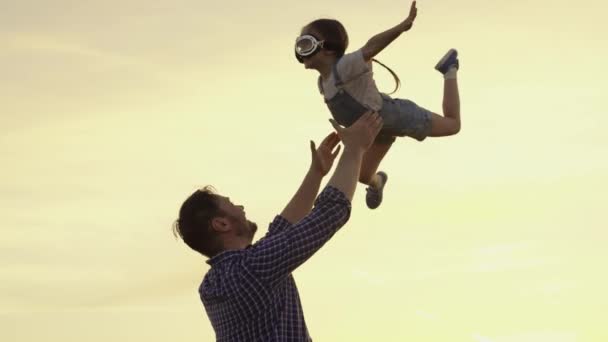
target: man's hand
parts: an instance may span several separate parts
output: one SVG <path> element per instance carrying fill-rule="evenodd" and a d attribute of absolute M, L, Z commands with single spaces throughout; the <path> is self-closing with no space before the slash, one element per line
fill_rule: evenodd
<path fill-rule="evenodd" d="M 311 139 L 310 144 L 312 158 L 311 171 L 316 172 L 322 176 L 327 175 L 331 168 L 335 159 L 339 153 L 341 146 L 337 146 L 340 141 L 339 135 L 335 132 L 331 132 L 322 142 L 317 149 L 314 142 Z"/>
<path fill-rule="evenodd" d="M 334 120 L 330 118 L 330 121 L 336 130 L 339 137 L 342 141 L 346 149 L 353 149 L 363 151 L 367 150 L 372 144 L 375 138 L 381 129 L 383 124 L 382 119 L 377 112 L 368 111 L 364 114 L 353 124 L 347 128 L 342 127 Z"/>
<path fill-rule="evenodd" d="M 337 133 L 332 132 L 323 140 L 317 149 L 314 142 L 310 141 L 312 160 L 311 166 L 296 193 L 282 212 L 281 216 L 289 222 L 293 224 L 298 222 L 304 217 L 310 213 L 315 199 L 318 193 L 322 179 L 330 170 L 340 150 L 340 146 L 338 146 L 340 139 Z"/>
<path fill-rule="evenodd" d="M 409 30 L 412 26 L 415 19 L 417 15 L 416 1 L 413 1 L 410 8 L 410 12 L 408 17 L 401 23 L 402 31 L 404 32 Z"/>

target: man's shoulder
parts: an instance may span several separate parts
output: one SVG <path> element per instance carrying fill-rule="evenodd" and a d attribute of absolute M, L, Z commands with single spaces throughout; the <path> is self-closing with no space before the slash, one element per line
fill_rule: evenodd
<path fill-rule="evenodd" d="M 199 294 L 202 300 L 207 304 L 236 298 L 244 291 L 254 288 L 266 288 L 265 284 L 251 268 L 248 263 L 248 252 L 249 248 L 237 251 L 227 260 L 223 260 L 222 262 L 212 266 L 203 277 L 198 289 Z"/>
<path fill-rule="evenodd" d="M 241 250 L 235 250 L 223 252 L 212 258 L 208 261 L 211 267 L 205 274 L 203 278 L 202 284 L 208 283 L 213 284 L 221 280 L 228 279 L 232 276 L 240 272 L 242 267 L 246 249 Z"/>
<path fill-rule="evenodd" d="M 223 260 L 219 263 L 214 265 L 207 271 L 202 280 L 198 290 L 201 297 L 208 297 L 206 298 L 224 296 L 234 288 L 234 284 L 238 283 L 237 279 L 240 272 L 242 272 L 242 262 L 243 258 L 242 253 L 235 253 L 227 260 Z"/>

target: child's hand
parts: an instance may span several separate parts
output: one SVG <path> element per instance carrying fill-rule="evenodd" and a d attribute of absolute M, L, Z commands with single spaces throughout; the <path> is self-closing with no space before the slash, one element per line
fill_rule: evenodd
<path fill-rule="evenodd" d="M 413 1 L 410 8 L 410 12 L 408 17 L 403 21 L 401 25 L 402 25 L 403 32 L 408 31 L 412 26 L 415 19 L 417 15 L 416 1 Z"/>

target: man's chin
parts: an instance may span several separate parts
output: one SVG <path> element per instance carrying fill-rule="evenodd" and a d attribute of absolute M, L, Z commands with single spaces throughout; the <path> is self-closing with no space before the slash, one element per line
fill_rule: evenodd
<path fill-rule="evenodd" d="M 251 221 L 247 221 L 249 227 L 251 232 L 252 232 L 252 237 L 257 231 L 257 224 Z"/>

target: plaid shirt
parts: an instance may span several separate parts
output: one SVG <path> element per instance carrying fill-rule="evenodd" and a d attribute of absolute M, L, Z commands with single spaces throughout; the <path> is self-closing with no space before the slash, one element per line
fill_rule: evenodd
<path fill-rule="evenodd" d="M 321 248 L 350 217 L 351 203 L 341 191 L 328 185 L 316 199 L 314 209 L 299 222 L 292 224 L 280 216 L 276 216 L 264 237 L 246 249 L 225 251 L 207 261 L 211 266 L 199 288 L 200 296 L 215 332 L 217 342 L 238 341 L 251 342 L 258 341 L 271 342 L 288 341 L 311 341 L 305 322 L 297 288 L 291 273 Z"/>

